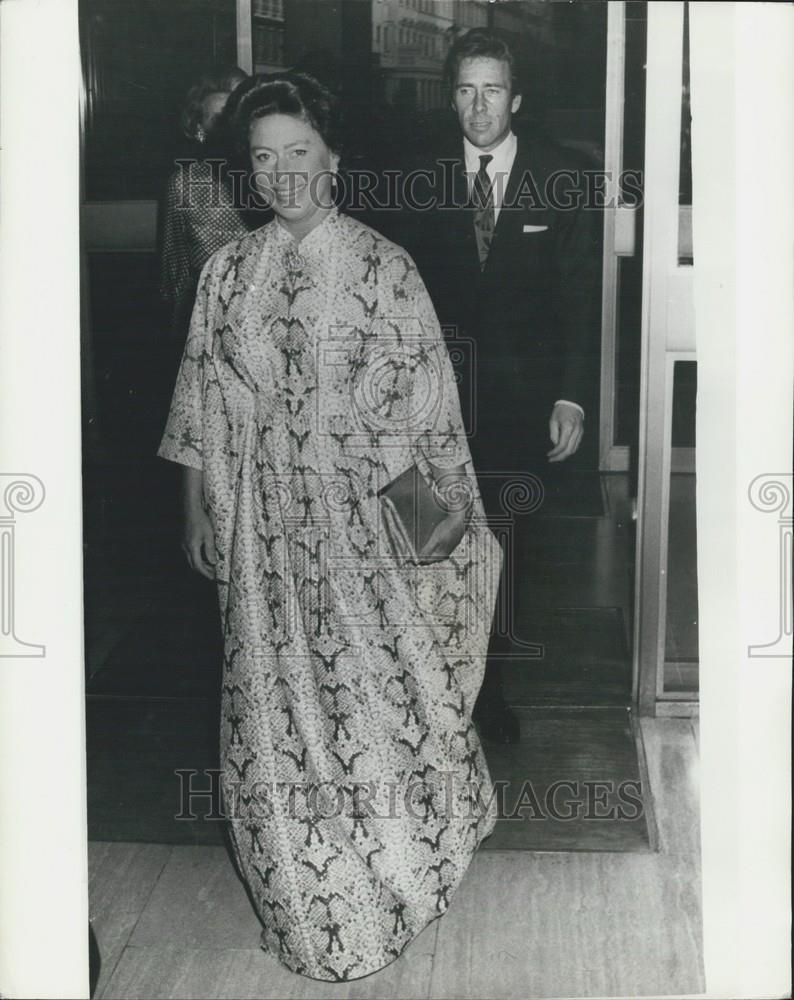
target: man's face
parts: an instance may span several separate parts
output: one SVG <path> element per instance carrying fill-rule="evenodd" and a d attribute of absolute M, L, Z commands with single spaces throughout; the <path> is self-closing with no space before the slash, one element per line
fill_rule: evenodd
<path fill-rule="evenodd" d="M 521 101 L 521 95 L 512 96 L 509 64 L 505 61 L 490 57 L 472 57 L 461 60 L 453 96 L 453 107 L 457 113 L 461 129 L 470 142 L 484 152 L 488 152 L 499 144 L 510 131 L 512 114 L 518 111 Z"/>

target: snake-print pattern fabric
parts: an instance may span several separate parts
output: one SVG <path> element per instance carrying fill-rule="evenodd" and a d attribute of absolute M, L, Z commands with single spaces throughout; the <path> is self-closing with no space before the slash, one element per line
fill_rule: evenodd
<path fill-rule="evenodd" d="M 221 739 L 224 800 L 236 855 L 263 925 L 263 945 L 293 970 L 325 980 L 346 980 L 369 974 L 395 959 L 428 922 L 445 912 L 476 848 L 496 820 L 488 771 L 470 714 L 481 682 L 502 551 L 485 523 L 478 495 L 468 531 L 452 556 L 438 564 L 410 568 L 395 562 L 380 521 L 378 490 L 415 462 L 450 468 L 470 461 L 451 364 L 429 297 L 408 254 L 364 225 L 333 212 L 297 245 L 277 220 L 220 250 L 205 266 L 160 455 L 203 471 L 205 504 L 215 531 L 218 591 L 225 638 Z"/>

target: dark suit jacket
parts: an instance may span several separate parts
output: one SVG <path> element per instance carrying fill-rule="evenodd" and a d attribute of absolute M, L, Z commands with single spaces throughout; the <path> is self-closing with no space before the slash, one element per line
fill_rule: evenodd
<path fill-rule="evenodd" d="M 476 466 L 493 468 L 548 449 L 548 419 L 555 399 L 573 400 L 587 409 L 595 400 L 591 359 L 597 351 L 599 315 L 601 212 L 582 208 L 564 209 L 548 196 L 550 181 L 562 170 L 577 172 L 577 189 L 583 189 L 582 165 L 575 154 L 542 140 L 519 136 L 517 153 L 505 192 L 486 266 L 480 269 L 466 182 L 462 139 L 428 165 L 435 175 L 433 194 L 442 202 L 429 211 L 409 210 L 401 239 L 414 258 L 431 295 L 442 326 L 453 328 L 462 341 L 458 356 L 465 359 L 460 374 L 461 403 L 472 433 L 471 444 Z M 563 174 L 558 184 L 560 196 L 575 194 L 573 180 Z M 430 188 L 418 182 L 414 190 L 420 199 Z"/>

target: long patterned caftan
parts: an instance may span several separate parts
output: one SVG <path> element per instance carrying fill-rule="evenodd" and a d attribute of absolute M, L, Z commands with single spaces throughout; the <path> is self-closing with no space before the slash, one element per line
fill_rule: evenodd
<path fill-rule="evenodd" d="M 449 559 L 419 567 L 398 563 L 381 524 L 378 490 L 416 462 L 447 469 L 470 461 L 449 356 L 424 287 L 408 254 L 365 226 L 333 211 L 297 245 L 278 220 L 225 247 L 209 260 L 202 275 L 188 339 L 159 455 L 203 471 L 204 502 L 214 529 L 218 591 L 225 638 L 221 739 L 224 801 L 237 859 L 263 925 L 263 945 L 294 970 L 323 980 L 347 980 L 368 974 L 394 960 L 427 923 L 446 910 L 475 850 L 496 819 L 489 776 L 471 714 L 482 676 L 502 550 L 485 524 L 478 495 L 467 533 Z"/>

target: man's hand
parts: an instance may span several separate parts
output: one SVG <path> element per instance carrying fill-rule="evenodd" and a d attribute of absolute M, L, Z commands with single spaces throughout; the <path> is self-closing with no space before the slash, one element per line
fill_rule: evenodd
<path fill-rule="evenodd" d="M 547 453 L 549 462 L 553 463 L 562 461 L 568 458 L 577 451 L 584 433 L 584 419 L 581 411 L 577 408 L 564 403 L 557 403 L 554 407 L 549 422 L 550 439 L 554 447 Z"/>

